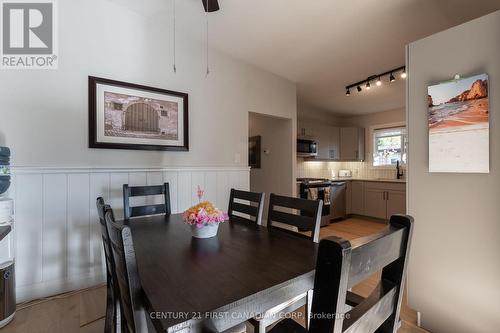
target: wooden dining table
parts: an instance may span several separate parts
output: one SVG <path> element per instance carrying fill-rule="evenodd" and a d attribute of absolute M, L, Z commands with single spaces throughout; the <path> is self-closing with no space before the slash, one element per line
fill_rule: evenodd
<path fill-rule="evenodd" d="M 199 332 L 203 330 L 222 332 L 243 322 L 313 288 L 317 249 L 317 245 L 309 240 L 295 235 L 277 230 L 270 230 L 262 226 L 234 221 L 220 223 L 217 237 L 205 239 L 192 238 L 190 227 L 183 222 L 181 214 L 173 214 L 169 216 L 156 216 L 136 218 L 125 222 L 131 229 L 141 283 L 151 308 L 151 315 L 160 321 L 166 332 Z"/>

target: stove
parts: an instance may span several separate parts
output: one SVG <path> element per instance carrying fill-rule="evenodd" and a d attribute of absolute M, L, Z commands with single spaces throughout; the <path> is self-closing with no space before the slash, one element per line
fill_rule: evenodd
<path fill-rule="evenodd" d="M 330 222 L 330 209 L 331 205 L 330 201 L 331 191 L 332 184 L 330 180 L 322 178 L 297 178 L 297 182 L 299 183 L 299 197 L 304 199 L 315 200 L 323 200 L 323 205 L 321 222 L 321 226 L 327 226 Z"/>

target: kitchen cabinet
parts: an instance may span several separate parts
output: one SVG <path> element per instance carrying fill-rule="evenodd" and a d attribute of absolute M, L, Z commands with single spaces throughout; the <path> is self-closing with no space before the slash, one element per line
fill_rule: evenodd
<path fill-rule="evenodd" d="M 300 139 L 317 139 L 315 133 L 315 125 L 312 123 L 300 121 L 297 124 L 297 137 Z"/>
<path fill-rule="evenodd" d="M 320 160 L 355 161 L 360 160 L 364 160 L 364 129 L 352 127 L 341 128 L 334 126 L 318 123 L 303 121 L 298 121 L 297 132 L 297 138 L 315 140 L 318 146 L 318 155 L 313 159 Z"/>
<path fill-rule="evenodd" d="M 362 180 L 354 180 L 347 182 L 346 195 L 346 211 L 347 215 L 361 215 L 380 219 L 387 220 L 394 214 L 406 214 L 406 184 L 402 183 Z"/>
<path fill-rule="evenodd" d="M 350 190 L 348 196 L 350 193 L 350 203 L 347 208 L 351 208 L 349 214 L 365 215 L 364 200 L 364 187 L 365 185 L 363 181 L 350 181 Z"/>
<path fill-rule="evenodd" d="M 392 215 L 397 214 L 406 214 L 406 191 L 401 191 L 389 190 L 386 195 L 387 195 L 387 219 L 389 219 Z"/>
<path fill-rule="evenodd" d="M 331 127 L 330 125 L 329 132 L 329 147 L 328 158 L 334 160 L 340 160 L 340 128 L 336 127 Z"/>
<path fill-rule="evenodd" d="M 406 214 L 406 185 L 399 183 L 368 182 L 366 181 L 364 192 L 364 215 L 381 219 L 389 219 L 394 214 Z"/>
<path fill-rule="evenodd" d="M 315 140 L 317 144 L 318 150 L 318 155 L 315 157 L 318 159 L 328 159 L 330 155 L 330 127 L 325 125 L 317 125 L 314 131 L 315 135 Z"/>
<path fill-rule="evenodd" d="M 347 161 L 354 161 L 361 160 L 361 161 L 365 159 L 364 144 L 365 146 L 365 132 L 364 128 L 350 127 L 344 127 L 340 129 L 340 160 Z"/>
<path fill-rule="evenodd" d="M 365 207 L 364 215 L 381 219 L 386 219 L 387 213 L 387 206 L 385 198 L 385 190 L 367 187 L 365 191 L 364 197 Z"/>

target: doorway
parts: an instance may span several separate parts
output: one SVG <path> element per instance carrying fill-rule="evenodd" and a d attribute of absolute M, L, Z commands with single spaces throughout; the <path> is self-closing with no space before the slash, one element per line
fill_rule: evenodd
<path fill-rule="evenodd" d="M 249 136 L 253 141 L 260 136 L 260 149 L 257 153 L 257 160 L 261 160 L 258 166 L 251 167 L 250 174 L 250 190 L 254 192 L 264 192 L 266 195 L 266 202 L 263 216 L 267 217 L 267 212 L 270 192 L 272 193 L 289 196 L 293 196 L 295 183 L 293 176 L 294 159 L 293 148 L 293 141 L 292 120 L 287 118 L 283 118 L 249 112 Z M 251 156 L 250 160 L 255 161 L 255 156 Z"/>

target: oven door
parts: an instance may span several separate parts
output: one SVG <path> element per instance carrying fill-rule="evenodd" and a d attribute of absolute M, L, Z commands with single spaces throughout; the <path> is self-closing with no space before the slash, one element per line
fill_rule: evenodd
<path fill-rule="evenodd" d="M 298 139 L 297 142 L 297 156 L 308 157 L 312 157 L 317 156 L 317 144 L 316 142 L 312 140 L 308 140 Z"/>

